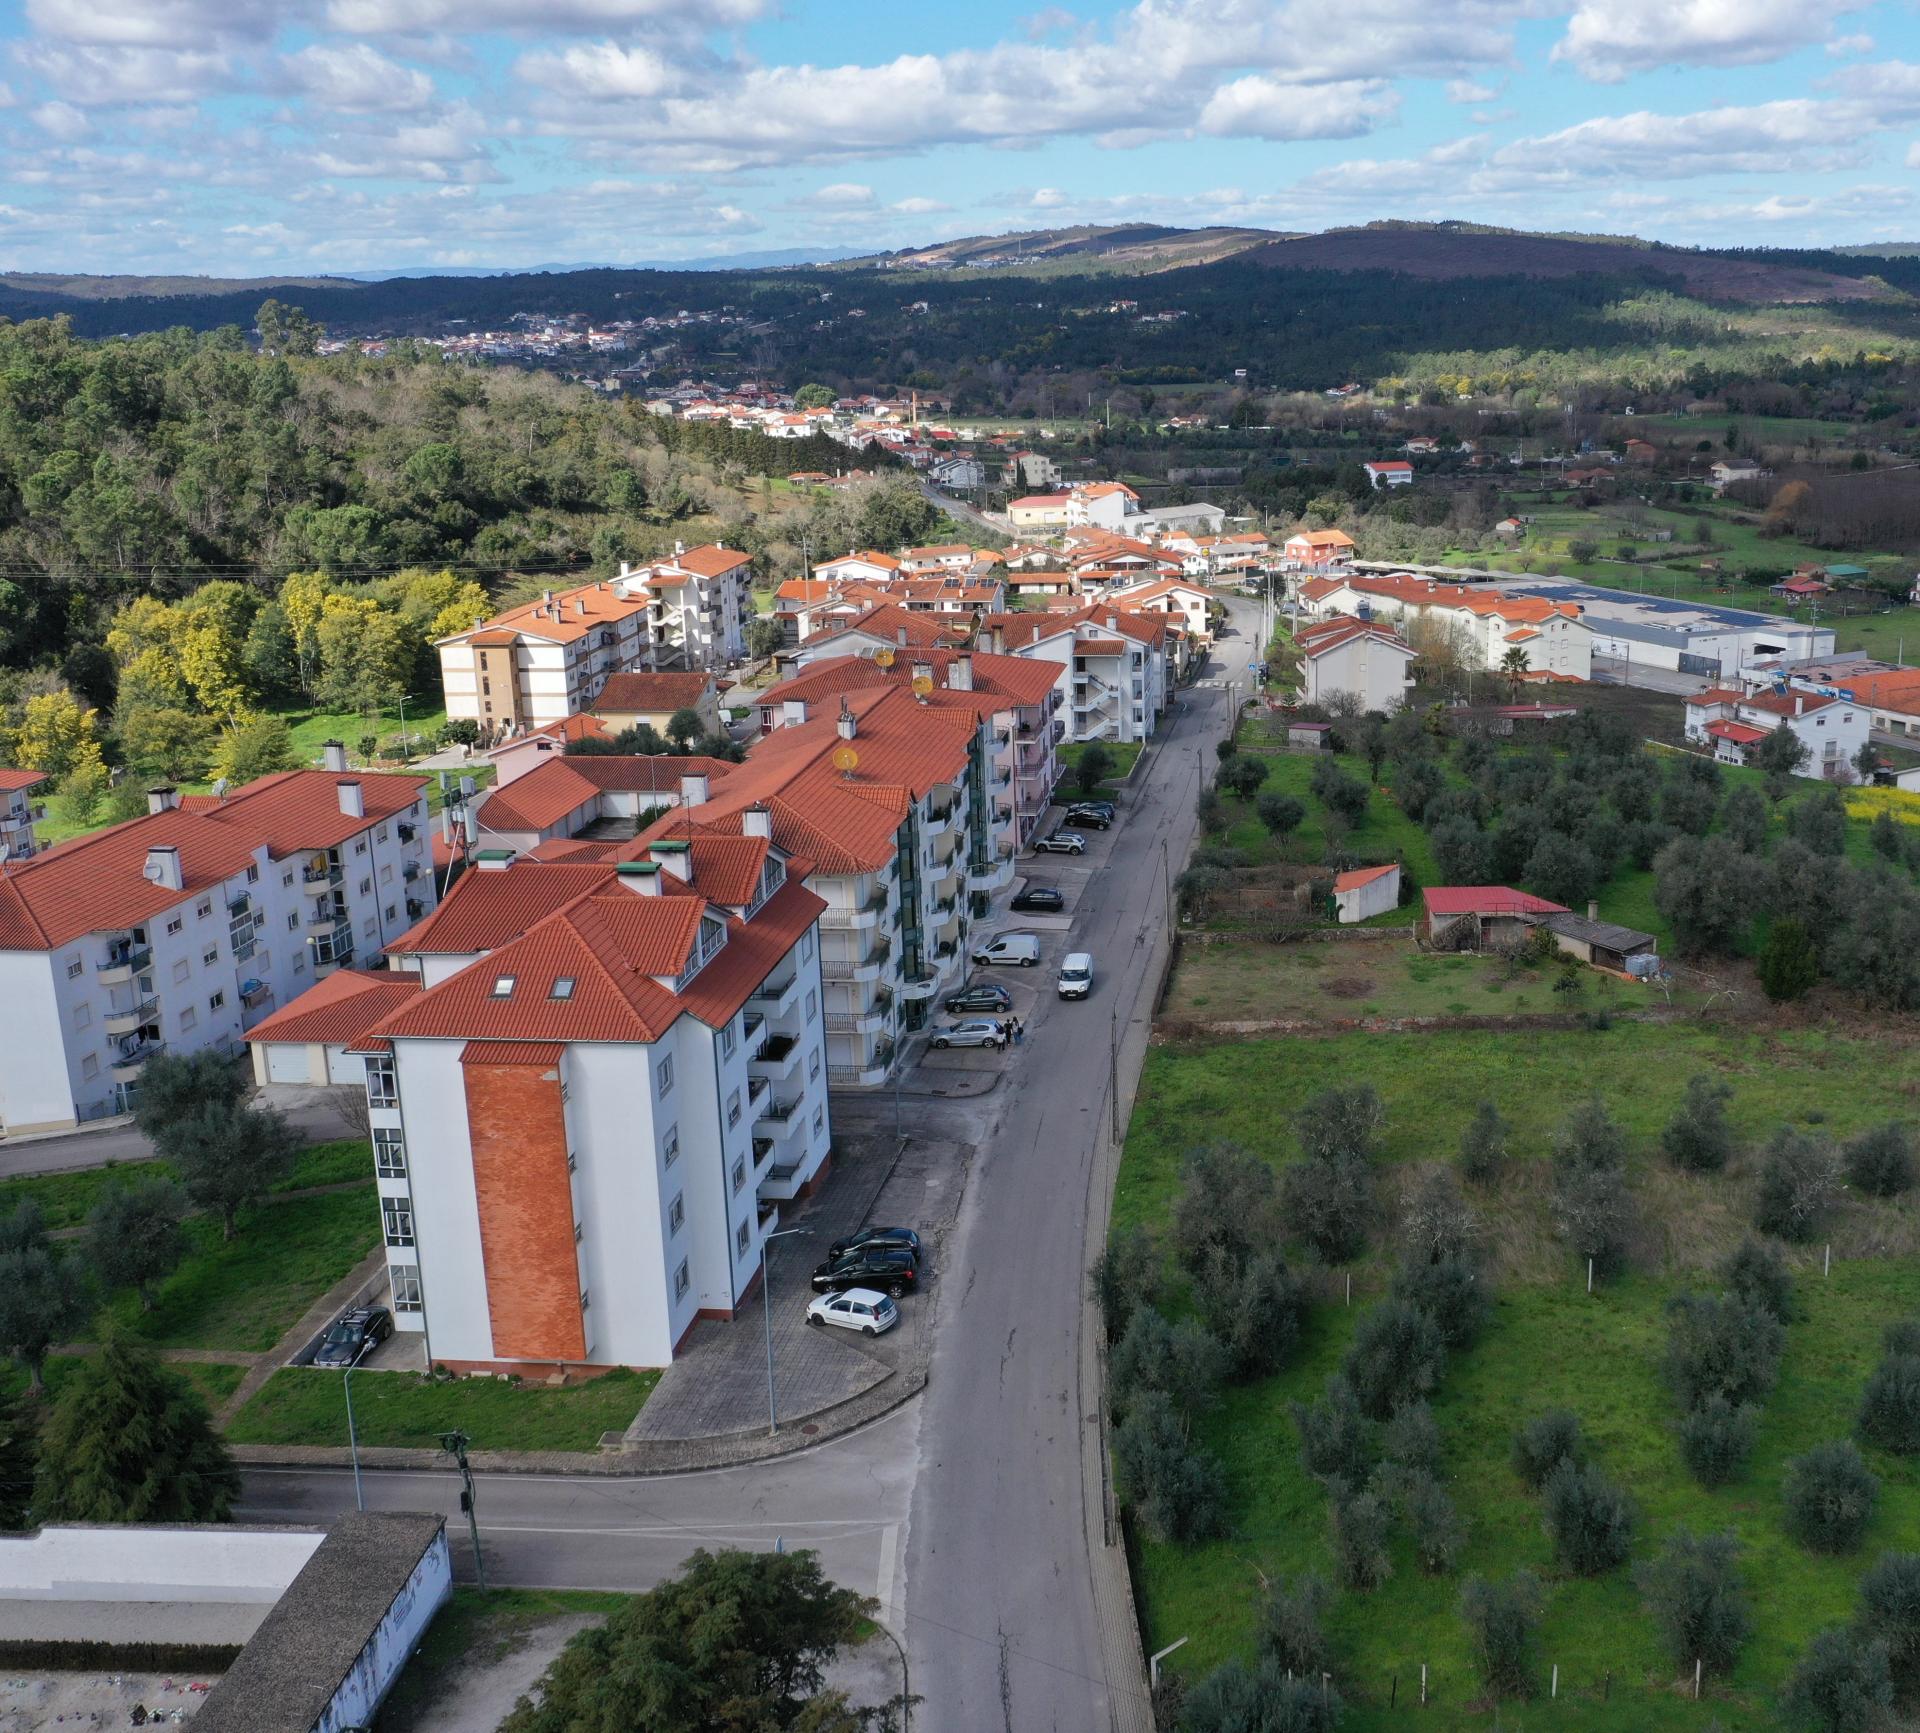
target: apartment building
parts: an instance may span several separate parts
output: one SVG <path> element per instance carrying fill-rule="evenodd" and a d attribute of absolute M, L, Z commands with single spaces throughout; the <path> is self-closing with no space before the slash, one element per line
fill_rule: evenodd
<path fill-rule="evenodd" d="M 554 754 L 508 782 L 483 791 L 471 807 L 478 848 L 529 852 L 548 842 L 580 838 L 603 842 L 630 839 L 663 810 L 680 803 L 696 783 L 702 787 L 733 772 L 732 762 L 696 755 Z"/>
<path fill-rule="evenodd" d="M 1098 528 L 1118 532 L 1140 509 L 1139 499 L 1134 490 L 1122 483 L 1112 482 L 1085 483 L 1071 489 L 1067 497 L 1067 524 L 1075 528 Z"/>
<path fill-rule="evenodd" d="M 1392 712 L 1403 706 L 1413 679 L 1410 669 L 1417 653 L 1395 630 L 1383 623 L 1341 616 L 1301 630 L 1297 636 L 1303 667 L 1305 701 L 1325 706 L 1341 694 L 1357 698 L 1363 712 Z"/>
<path fill-rule="evenodd" d="M 1212 644 L 1211 593 L 1202 585 L 1178 579 L 1156 579 L 1144 582 L 1127 582 L 1109 588 L 1103 600 L 1127 612 L 1149 612 L 1166 614 L 1177 622 L 1193 644 L 1202 647 Z"/>
<path fill-rule="evenodd" d="M 1150 737 L 1166 707 L 1175 670 L 1178 627 L 1168 615 L 1146 610 L 1130 612 L 1117 606 L 1100 603 L 1072 613 L 1020 613 L 983 618 L 983 640 L 996 653 L 1012 654 L 1051 667 L 1060 699 L 1066 740 L 1144 741 Z"/>
<path fill-rule="evenodd" d="M 21 860 L 33 856 L 39 849 L 36 826 L 46 815 L 45 803 L 32 797 L 48 781 L 45 773 L 33 770 L 0 769 L 0 860 Z"/>
<path fill-rule="evenodd" d="M 796 667 L 804 667 L 824 657 L 852 654 L 870 654 L 878 650 L 905 651 L 916 648 L 965 648 L 971 641 L 976 623 L 982 616 L 916 612 L 890 601 L 847 615 L 831 614 L 817 620 L 790 659 Z"/>
<path fill-rule="evenodd" d="M 745 657 L 745 626 L 753 614 L 751 590 L 751 556 L 717 543 L 689 549 L 678 543 L 673 557 L 640 568 L 623 565 L 612 585 L 626 594 L 647 597 L 650 666 L 660 669 L 676 668 L 714 670 Z"/>
<path fill-rule="evenodd" d="M 0 1123 L 11 1134 L 58 1129 L 132 1109 L 144 1067 L 162 1051 L 235 1050 L 249 1028 L 338 967 L 375 958 L 435 904 L 424 778 L 344 774 L 345 750 L 330 742 L 330 768 L 270 775 L 219 798 L 153 790 L 149 813 L 0 868 L 0 997 L 8 1006 L 8 1039 L 0 1045 Z"/>
<path fill-rule="evenodd" d="M 1516 651 L 1529 676 L 1587 681 L 1591 676 L 1595 629 L 1583 618 L 1580 603 L 1493 589 L 1441 583 L 1405 574 L 1347 575 L 1311 579 L 1300 585 L 1300 599 L 1308 616 L 1322 621 L 1340 615 L 1384 620 L 1403 626 L 1416 621 L 1433 621 L 1451 637 L 1466 667 L 1500 672 Z"/>
<path fill-rule="evenodd" d="M 545 1372 L 561 1368 L 666 1365 L 698 1318 L 732 1317 L 756 1286 L 780 1204 L 819 1183 L 830 1152 L 819 920 L 825 905 L 804 883 L 811 865 L 772 843 L 762 814 L 731 837 L 699 831 L 628 846 L 616 858 L 564 864 L 485 854 L 393 958 L 419 975 L 416 993 L 385 991 L 343 1047 L 363 1058 L 395 1321 L 422 1334 L 429 1359 L 458 1371 Z M 267 1046 L 351 1021 L 353 998 L 309 1004 L 263 1034 Z"/>

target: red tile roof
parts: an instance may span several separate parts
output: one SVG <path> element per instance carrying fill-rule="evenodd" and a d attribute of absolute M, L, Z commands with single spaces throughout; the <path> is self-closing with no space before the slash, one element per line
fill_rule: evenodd
<path fill-rule="evenodd" d="M 256 1025 L 248 1033 L 249 1042 L 306 1044 L 351 1045 L 423 989 L 419 974 L 397 971 L 373 973 L 341 968 Z"/>
<path fill-rule="evenodd" d="M 684 775 L 705 774 L 711 782 L 736 768 L 729 761 L 696 755 L 629 755 L 596 753 L 551 758 L 503 787 L 488 792 L 475 809 L 484 828 L 497 832 L 544 831 L 607 791 L 655 793 L 677 800 Z"/>
<path fill-rule="evenodd" d="M 636 672 L 612 674 L 608 677 L 592 707 L 593 712 L 670 712 L 682 708 L 696 708 L 713 688 L 712 676 L 704 672 Z"/>
<path fill-rule="evenodd" d="M 759 694 L 756 702 L 764 709 L 796 698 L 814 704 L 847 692 L 912 681 L 915 667 L 927 665 L 938 688 L 950 690 L 955 664 L 969 657 L 975 693 L 999 697 L 1014 705 L 1035 706 L 1044 702 L 1055 684 L 1055 670 L 1024 657 L 926 647 L 894 660 L 891 666 L 883 669 L 868 656 L 850 655 L 829 658 L 810 664 L 795 677 Z"/>
<path fill-rule="evenodd" d="M 1840 701 L 1836 698 L 1821 694 L 1795 690 L 1785 693 L 1767 692 L 1747 695 L 1739 701 L 1742 705 L 1788 718 L 1812 713 Z"/>
<path fill-rule="evenodd" d="M 292 770 L 261 778 L 223 797 L 191 795 L 182 798 L 181 809 L 206 816 L 215 822 L 249 831 L 265 840 L 271 856 L 277 859 L 308 850 L 332 848 L 382 822 L 402 815 L 420 799 L 428 783 L 425 777 L 369 773 L 344 775 L 330 771 Z M 344 813 L 340 804 L 340 784 L 359 782 L 365 816 Z"/>
<path fill-rule="evenodd" d="M 1428 916 L 1547 914 L 1569 912 L 1564 906 L 1525 892 L 1502 886 L 1476 886 L 1472 887 L 1428 887 L 1422 892 Z"/>
<path fill-rule="evenodd" d="M 0 769 L 0 792 L 24 792 L 47 780 L 47 772 L 27 769 Z"/>
<path fill-rule="evenodd" d="M 1357 889 L 1400 870 L 1396 862 L 1389 864 L 1350 870 L 1337 874 L 1334 881 L 1334 891 L 1338 893 Z"/>
<path fill-rule="evenodd" d="M 606 865 L 542 864 L 537 872 L 523 872 L 517 861 L 503 870 L 472 866 L 455 883 L 445 899 L 427 917 L 384 947 L 389 955 L 421 954 L 460 955 L 485 951 L 523 933 L 548 916 L 582 896 L 608 877 Z"/>
<path fill-rule="evenodd" d="M 441 644 L 477 643 L 491 646 L 510 645 L 523 636 L 564 644 L 592 631 L 645 612 L 652 604 L 648 595 L 622 596 L 605 580 L 557 592 L 550 604 L 544 598 L 505 610 L 471 630 L 437 640 Z"/>
<path fill-rule="evenodd" d="M 1736 745 L 1748 746 L 1766 738 L 1770 730 L 1731 721 L 1717 720 L 1707 724 L 1703 732 Z"/>

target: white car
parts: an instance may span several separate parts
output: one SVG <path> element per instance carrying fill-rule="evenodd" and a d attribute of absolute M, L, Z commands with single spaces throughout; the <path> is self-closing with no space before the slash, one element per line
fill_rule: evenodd
<path fill-rule="evenodd" d="M 1090 992 L 1093 978 L 1093 961 L 1089 953 L 1075 951 L 1063 959 L 1057 979 L 1057 995 L 1063 999 L 1087 997 Z"/>
<path fill-rule="evenodd" d="M 941 1049 L 953 1047 L 973 1047 L 1004 1048 L 1009 1040 L 1008 1032 L 1000 1021 L 991 1019 L 967 1019 L 936 1030 L 931 1041 L 932 1048 Z"/>
<path fill-rule="evenodd" d="M 1036 852 L 1060 853 L 1074 855 L 1083 855 L 1087 847 L 1085 836 L 1073 831 L 1063 831 L 1037 840 L 1034 845 Z"/>
<path fill-rule="evenodd" d="M 807 1322 L 814 1326 L 832 1325 L 857 1330 L 866 1335 L 873 1336 L 888 1330 L 899 1321 L 899 1310 L 894 1300 L 885 1294 L 871 1289 L 855 1288 L 836 1293 L 818 1295 L 807 1307 Z"/>

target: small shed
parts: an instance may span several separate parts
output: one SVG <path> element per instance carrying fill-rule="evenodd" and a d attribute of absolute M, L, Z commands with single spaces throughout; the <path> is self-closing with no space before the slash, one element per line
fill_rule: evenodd
<path fill-rule="evenodd" d="M 1337 919 L 1340 924 L 1353 924 L 1393 910 L 1398 906 L 1401 884 L 1401 868 L 1397 862 L 1341 872 L 1334 880 L 1334 899 Z"/>
<path fill-rule="evenodd" d="M 1657 938 L 1653 935 L 1597 919 L 1597 905 L 1589 904 L 1588 914 L 1583 917 L 1570 912 L 1548 915 L 1539 924 L 1552 932 L 1561 951 L 1591 965 L 1621 973 L 1628 973 L 1628 958 L 1656 954 Z"/>
<path fill-rule="evenodd" d="M 1288 724 L 1288 747 L 1294 750 L 1321 751 L 1326 749 L 1328 736 L 1331 731 L 1331 724 L 1312 721 L 1293 721 Z"/>
<path fill-rule="evenodd" d="M 1569 913 L 1564 906 L 1507 886 L 1453 886 L 1425 888 L 1419 936 L 1438 950 L 1473 950 L 1509 946 L 1524 942 L 1532 926 L 1546 916 Z"/>

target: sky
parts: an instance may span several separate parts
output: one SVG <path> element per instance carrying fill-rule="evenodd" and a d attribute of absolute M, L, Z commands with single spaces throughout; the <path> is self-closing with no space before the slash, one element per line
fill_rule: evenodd
<path fill-rule="evenodd" d="M 1382 218 L 1453 219 L 1642 236 L 1683 244 L 1805 246 L 1920 238 L 1920 0 L 1146 0 L 1114 6 L 920 0 L 0 0 L 0 270 L 238 275 L 661 261 L 802 247 L 875 250 L 1074 223 L 1240 224 L 1310 231 Z"/>

